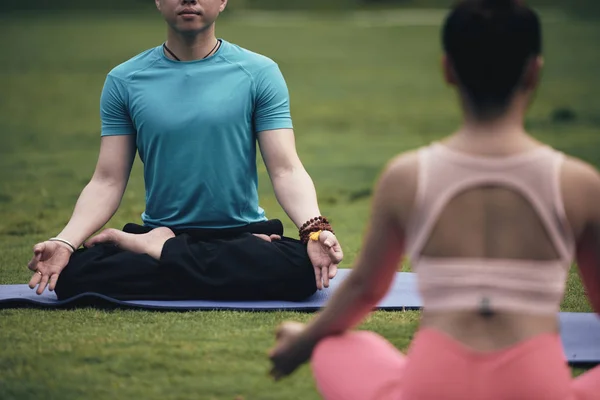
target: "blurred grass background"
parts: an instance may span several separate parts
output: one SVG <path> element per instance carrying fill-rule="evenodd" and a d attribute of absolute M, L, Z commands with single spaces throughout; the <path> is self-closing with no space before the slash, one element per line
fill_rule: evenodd
<path fill-rule="evenodd" d="M 432 8 L 445 9 L 454 4 L 455 0 L 313 0 L 229 0 L 227 12 L 232 12 L 242 10 L 305 10 L 316 11 L 329 10 L 343 12 L 350 10 L 364 9 L 419 8 Z M 31 10 L 42 11 L 53 11 L 62 12 L 66 10 L 102 10 L 110 12 L 127 10 L 134 11 L 154 9 L 154 0 L 105 0 L 101 2 L 85 2 L 74 0 L 32 0 L 27 2 L 4 2 L 0 7 L 0 12 L 6 13 Z M 566 12 L 570 12 L 585 16 L 596 16 L 600 11 L 600 4 L 594 0 L 572 0 L 568 1 L 556 0 L 531 0 L 526 3 L 534 7 L 551 8 L 558 8 Z"/>
<path fill-rule="evenodd" d="M 451 2 L 418 0 L 397 2 L 336 0 L 325 2 L 331 12 L 298 12 L 322 11 L 324 2 L 308 0 L 288 1 L 232 0 L 229 12 L 218 22 L 218 36 L 277 60 L 289 85 L 299 153 L 316 184 L 323 214 L 330 216 L 347 255 L 343 267 L 350 267 L 359 249 L 366 224 L 372 185 L 386 161 L 396 154 L 443 137 L 457 126 L 460 118 L 452 91 L 443 84 L 439 71 L 439 25 L 445 12 L 422 9 L 446 7 Z M 68 220 L 77 196 L 93 172 L 99 144 L 99 96 L 106 73 L 116 65 L 164 40 L 165 28 L 151 1 L 109 0 L 94 2 L 36 0 L 29 2 L 4 2 L 0 7 L 0 91 L 0 284 L 26 283 L 30 276 L 25 267 L 33 244 L 58 232 Z M 288 313 L 157 313 L 84 309 L 75 311 L 3 310 L 0 314 L 0 399 L 115 399 L 126 398 L 169 399 L 317 399 L 308 367 L 284 383 L 274 384 L 267 379 L 266 349 L 271 345 L 273 328 L 284 319 L 306 320 L 309 315 Z M 597 44 L 600 34 L 593 1 L 550 1 L 530 2 L 539 6 L 544 20 L 546 68 L 543 83 L 526 124 L 533 135 L 600 168 L 600 109 Z M 377 331 L 405 350 L 418 323 L 418 313 L 379 313 L 374 313 L 362 327 Z M 138 221 L 145 198 L 140 164 L 137 160 L 122 206 L 108 226 L 119 227 L 130 221 Z M 271 218 L 282 218 L 291 236 L 294 228 L 277 204 L 263 165 L 259 162 L 261 203 Z M 591 311 L 576 273 L 573 269 L 562 310 Z M 269 12 L 273 9 L 292 8 L 297 11 Z"/>

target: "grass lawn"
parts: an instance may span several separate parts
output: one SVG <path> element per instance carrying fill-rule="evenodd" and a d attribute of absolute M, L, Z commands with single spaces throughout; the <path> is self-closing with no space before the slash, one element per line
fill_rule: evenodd
<path fill-rule="evenodd" d="M 444 86 L 439 71 L 439 27 L 425 17 L 422 24 L 388 23 L 382 25 L 329 16 L 262 25 L 237 16 L 220 21 L 219 36 L 277 60 L 289 84 L 299 153 L 316 184 L 323 214 L 330 216 L 347 255 L 343 267 L 350 267 L 359 249 L 367 218 L 372 185 L 383 165 L 393 155 L 445 136 L 458 125 L 459 116 L 452 92 Z M 307 314 L 210 312 L 170 313 L 84 309 L 73 311 L 0 310 L 0 399 L 7 399 L 246 399 L 318 399 L 307 366 L 283 383 L 275 384 L 267 378 L 268 364 L 265 354 L 272 343 L 272 330 L 281 320 L 307 320 Z M 99 94 L 109 69 L 164 39 L 164 27 L 158 15 L 95 15 L 55 14 L 44 17 L 28 15 L 0 18 L 0 55 L 0 284 L 26 283 L 31 275 L 25 267 L 33 244 L 57 233 L 66 224 L 78 195 L 93 173 L 99 144 Z M 600 30 L 594 23 L 554 17 L 545 27 L 546 70 L 542 89 L 527 121 L 532 134 L 571 154 L 600 166 L 600 79 L 597 75 L 600 57 L 597 47 Z M 400 348 L 406 349 L 417 326 L 418 313 L 375 312 L 362 326 L 382 334 Z M 144 192 L 140 163 L 137 159 L 122 206 L 108 226 L 119 227 L 130 221 L 138 221 L 143 208 Z M 262 204 L 271 218 L 282 218 L 290 236 L 296 232 L 276 203 L 264 166 L 259 163 Z M 562 310 L 591 312 L 574 269 L 570 278 Z"/>

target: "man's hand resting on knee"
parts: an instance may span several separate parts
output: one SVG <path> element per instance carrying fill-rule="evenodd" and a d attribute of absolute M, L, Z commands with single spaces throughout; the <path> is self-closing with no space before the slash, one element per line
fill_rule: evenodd
<path fill-rule="evenodd" d="M 329 287 L 329 280 L 336 276 L 338 264 L 343 260 L 343 251 L 335 235 L 329 231 L 322 231 L 319 235 L 319 239 L 315 241 L 309 239 L 307 246 L 307 251 L 310 259 L 315 271 L 316 282 L 318 290 Z"/>
<path fill-rule="evenodd" d="M 334 278 L 337 273 L 337 267 L 343 258 L 343 251 L 335 235 L 327 230 L 320 233 L 318 241 L 310 240 L 307 246 L 307 251 L 315 272 L 316 283 L 318 290 L 329 287 L 329 280 Z M 253 234 L 257 237 L 269 242 L 281 239 L 278 235 Z"/>
<path fill-rule="evenodd" d="M 29 269 L 35 272 L 29 283 L 29 287 L 33 289 L 37 286 L 36 294 L 41 295 L 47 286 L 50 291 L 54 291 L 59 275 L 68 263 L 73 250 L 65 244 L 55 241 L 46 241 L 41 243 L 36 244 L 33 249 L 34 255 L 28 265 Z"/>

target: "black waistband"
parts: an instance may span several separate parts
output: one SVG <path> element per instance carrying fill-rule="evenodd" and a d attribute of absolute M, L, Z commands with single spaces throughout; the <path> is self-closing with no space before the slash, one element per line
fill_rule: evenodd
<path fill-rule="evenodd" d="M 276 219 L 254 223 L 238 227 L 230 228 L 195 228 L 181 229 L 171 228 L 176 235 L 186 234 L 198 240 L 219 239 L 224 239 L 234 237 L 244 233 L 263 234 L 270 235 L 274 234 L 282 236 L 284 231 L 282 222 Z M 147 233 L 153 229 L 153 228 L 132 223 L 127 223 L 122 230 L 128 233 L 140 234 Z"/>

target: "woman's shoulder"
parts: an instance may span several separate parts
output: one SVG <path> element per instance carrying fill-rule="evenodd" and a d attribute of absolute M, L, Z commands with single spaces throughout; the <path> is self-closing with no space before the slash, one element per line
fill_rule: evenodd
<path fill-rule="evenodd" d="M 576 237 L 578 237 L 585 228 L 592 220 L 600 223 L 600 174 L 597 168 L 590 163 L 579 158 L 565 155 L 564 160 L 561 166 L 560 177 L 560 189 L 566 213 Z"/>
<path fill-rule="evenodd" d="M 406 223 L 413 208 L 417 192 L 418 184 L 419 154 L 422 149 L 417 149 L 404 152 L 394 157 L 388 161 L 381 174 L 376 190 L 375 196 L 379 199 L 381 206 L 392 209 L 402 224 Z"/>

